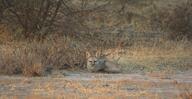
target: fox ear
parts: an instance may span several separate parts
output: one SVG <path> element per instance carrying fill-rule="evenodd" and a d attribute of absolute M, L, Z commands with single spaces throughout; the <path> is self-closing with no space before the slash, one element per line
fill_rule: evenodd
<path fill-rule="evenodd" d="M 101 51 L 97 50 L 96 55 L 96 57 L 100 57 L 101 55 Z"/>
<path fill-rule="evenodd" d="M 86 58 L 92 57 L 91 56 L 90 52 L 87 52 L 86 50 Z"/>

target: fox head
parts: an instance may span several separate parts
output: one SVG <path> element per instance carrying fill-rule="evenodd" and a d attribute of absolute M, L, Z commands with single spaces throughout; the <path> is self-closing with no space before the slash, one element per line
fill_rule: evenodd
<path fill-rule="evenodd" d="M 98 52 L 97 51 L 95 55 L 93 55 L 89 52 L 86 52 L 87 64 L 87 69 L 93 71 L 98 71 L 103 69 L 105 65 L 105 60 L 100 58 L 100 56 Z"/>

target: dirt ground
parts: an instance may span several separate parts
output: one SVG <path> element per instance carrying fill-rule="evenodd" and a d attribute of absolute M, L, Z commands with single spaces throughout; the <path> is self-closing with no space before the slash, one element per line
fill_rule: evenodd
<path fill-rule="evenodd" d="M 0 99 L 190 99 L 190 96 L 192 96 L 192 73 L 191 71 L 176 73 L 178 74 L 170 74 L 154 72 L 153 73 L 137 74 L 122 74 L 90 73 L 76 72 L 60 71 L 46 77 L 33 77 L 11 76 L 0 76 Z"/>

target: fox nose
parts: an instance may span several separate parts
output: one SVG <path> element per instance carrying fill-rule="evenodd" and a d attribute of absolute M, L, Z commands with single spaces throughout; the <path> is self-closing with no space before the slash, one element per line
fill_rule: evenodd
<path fill-rule="evenodd" d="M 96 64 L 96 61 L 93 61 L 93 64 Z"/>

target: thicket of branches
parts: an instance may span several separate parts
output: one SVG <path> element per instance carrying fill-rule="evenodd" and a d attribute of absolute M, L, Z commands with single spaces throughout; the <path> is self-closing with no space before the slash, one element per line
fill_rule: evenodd
<path fill-rule="evenodd" d="M 56 1 L 50 0 L 1 0 L 1 4 L 3 9 L 2 18 L 3 22 L 11 27 L 11 28 L 16 29 L 21 29 L 21 31 L 24 37 L 28 38 L 35 35 L 35 33 L 36 33 L 46 28 L 49 28 L 53 26 L 58 13 L 61 6 L 61 0 Z M 44 33 L 38 34 L 38 35 L 42 37 L 47 34 L 46 33 L 45 31 Z"/>
<path fill-rule="evenodd" d="M 122 24 L 127 25 L 126 22 L 130 23 L 136 17 L 143 18 L 140 20 L 146 20 L 145 15 L 137 12 L 130 9 L 130 6 L 133 6 L 137 8 L 141 8 L 145 6 L 152 5 L 154 1 L 152 0 L 93 0 L 0 0 L 0 24 L 4 24 L 10 27 L 15 35 L 18 35 L 18 37 L 31 38 L 37 37 L 40 39 L 44 38 L 48 34 L 57 32 L 61 33 L 65 35 L 77 36 L 83 33 L 88 33 L 103 32 L 102 30 L 110 27 L 117 28 L 122 26 Z M 176 33 L 170 35 L 176 35 L 172 38 L 176 38 L 179 36 L 186 36 L 190 38 L 191 30 L 191 9 L 190 4 L 181 4 L 181 6 L 177 6 L 172 13 L 168 13 L 170 12 L 162 9 L 151 14 L 150 21 L 153 27 L 155 25 L 161 24 L 160 26 L 163 30 L 167 30 L 171 33 Z"/>
<path fill-rule="evenodd" d="M 192 1 L 190 0 L 186 0 L 185 2 L 177 4 L 177 5 L 172 7 L 166 8 L 159 8 L 155 6 L 153 7 L 153 11 L 155 12 L 151 12 L 150 20 L 151 22 L 152 27 L 159 28 L 162 30 L 167 32 L 168 33 L 167 36 L 169 39 L 176 40 L 180 40 L 184 38 L 188 38 L 186 39 L 191 40 L 192 38 Z"/>
<path fill-rule="evenodd" d="M 98 21 L 102 23 L 109 18 L 123 16 L 119 14 L 122 14 L 127 15 L 126 8 L 129 4 L 133 4 L 141 2 L 138 0 L 100 0 L 102 1 L 94 0 L 0 0 L 0 5 L 1 9 L 0 11 L 1 23 L 3 23 L 9 25 L 12 29 L 16 29 L 20 34 L 24 35 L 25 38 L 29 38 L 34 36 L 37 35 L 38 37 L 42 37 L 46 36 L 49 32 L 47 31 L 53 30 L 53 29 L 62 31 L 64 34 L 71 35 L 76 35 L 82 31 L 87 32 L 94 31 L 94 27 L 93 25 L 91 28 L 89 22 L 92 21 Z M 97 31 L 99 29 L 97 28 L 105 27 L 105 25 L 100 24 L 99 26 L 95 26 Z M 113 8 L 116 7 L 115 9 Z M 132 12 L 131 15 L 133 14 Z M 116 24 L 118 23 L 113 23 Z"/>

